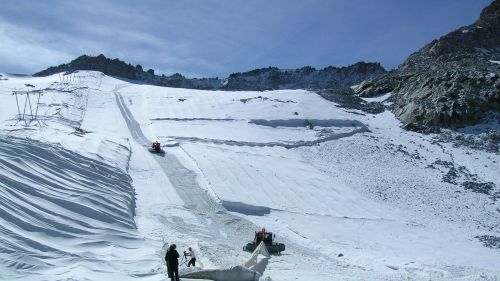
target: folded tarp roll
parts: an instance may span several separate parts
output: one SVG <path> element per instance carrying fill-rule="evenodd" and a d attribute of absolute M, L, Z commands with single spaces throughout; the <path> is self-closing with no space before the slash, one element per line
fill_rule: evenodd
<path fill-rule="evenodd" d="M 203 279 L 221 281 L 258 281 L 261 276 L 261 274 L 246 267 L 241 265 L 237 265 L 228 269 L 210 269 L 187 273 L 180 276 L 181 278 L 196 279 Z"/>
<path fill-rule="evenodd" d="M 258 264 L 258 259 L 259 253 L 267 258 L 271 257 L 264 243 L 262 241 L 254 251 L 249 259 L 242 265 L 235 266 L 228 269 L 209 269 L 186 273 L 179 276 L 183 278 L 194 279 L 204 279 L 220 281 L 257 281 L 261 277 L 261 273 L 255 271 L 249 268 L 251 268 Z"/>
<path fill-rule="evenodd" d="M 259 254 L 260 254 L 266 257 L 270 257 L 270 255 L 264 243 L 261 241 L 257 247 L 253 252 L 251 256 L 243 265 L 248 268 L 251 268 L 257 264 Z"/>

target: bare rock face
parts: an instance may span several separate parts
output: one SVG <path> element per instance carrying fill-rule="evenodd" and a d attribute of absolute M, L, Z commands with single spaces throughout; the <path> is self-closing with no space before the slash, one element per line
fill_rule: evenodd
<path fill-rule="evenodd" d="M 95 57 L 91 56 L 83 55 L 68 63 L 57 66 L 50 67 L 47 69 L 34 74 L 33 76 L 46 76 L 61 72 L 71 72 L 79 70 L 89 70 L 100 71 L 108 75 L 123 77 L 127 79 L 138 80 L 143 76 L 144 72 L 140 65 L 135 66 L 135 67 L 120 60 L 107 58 L 101 54 Z"/>
<path fill-rule="evenodd" d="M 359 62 L 346 67 L 336 67 L 330 66 L 319 70 L 309 66 L 298 69 L 281 69 L 274 67 L 263 68 L 241 73 L 234 73 L 229 76 L 223 88 L 227 90 L 255 90 L 259 91 L 264 90 L 287 89 L 339 89 L 351 86 L 357 84 L 366 79 L 378 76 L 383 74 L 387 71 L 378 63 Z"/>
<path fill-rule="evenodd" d="M 57 66 L 50 67 L 33 75 L 34 76 L 45 76 L 63 72 L 72 72 L 80 70 L 85 70 L 100 71 L 108 75 L 153 85 L 182 88 L 203 89 L 216 89 L 222 87 L 222 81 L 217 78 L 203 78 L 199 79 L 195 78 L 191 79 L 185 77 L 177 73 L 170 76 L 160 75 L 155 75 L 153 68 L 145 71 L 144 71 L 141 65 L 134 66 L 118 59 L 111 59 L 106 57 L 102 54 L 94 56 L 83 55 L 68 63 Z"/>
<path fill-rule="evenodd" d="M 396 69 L 384 75 L 363 82 L 356 90 L 357 95 L 369 97 L 392 92 L 393 110 L 396 116 L 410 128 L 424 126 L 447 127 L 459 127 L 476 124 L 482 121 L 488 111 L 500 112 L 500 0 L 495 0 L 481 12 L 480 18 L 474 24 L 461 28 L 433 41 L 414 54 L 410 55 L 408 59 Z"/>

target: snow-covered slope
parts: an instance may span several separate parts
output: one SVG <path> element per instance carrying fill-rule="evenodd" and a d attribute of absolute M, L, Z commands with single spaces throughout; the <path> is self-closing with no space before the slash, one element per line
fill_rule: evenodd
<path fill-rule="evenodd" d="M 191 246 L 197 251 L 199 268 L 227 267 L 243 263 L 251 255 L 240 250 L 253 237 L 253 231 L 263 227 L 275 232 L 277 241 L 287 243 L 284 255 L 274 256 L 262 268 L 266 280 L 419 280 L 494 280 L 500 276 L 498 269 L 499 249 L 485 247 L 482 242 L 499 236 L 500 207 L 494 196 L 500 182 L 500 155 L 435 141 L 434 135 L 423 135 L 402 130 L 399 123 L 389 111 L 376 115 L 343 109 L 313 93 L 301 90 L 258 92 L 199 91 L 132 84 L 93 72 L 79 72 L 70 79 L 57 75 L 41 78 L 4 76 L 0 84 L 0 212 L 0 276 L 4 279 L 53 280 L 166 279 L 162 256 L 166 244 L 175 243 L 181 251 Z M 17 119 L 17 103 L 10 90 L 24 88 L 27 83 L 46 90 L 40 100 L 39 118 L 29 126 Z M 466 182 L 493 184 L 494 190 L 487 194 L 465 189 Z M 161 140 L 166 154 L 150 154 L 147 149 L 152 140 Z"/>

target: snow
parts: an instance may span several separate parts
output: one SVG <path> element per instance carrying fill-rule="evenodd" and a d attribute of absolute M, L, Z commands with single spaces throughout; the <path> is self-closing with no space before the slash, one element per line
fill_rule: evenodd
<path fill-rule="evenodd" d="M 243 202 L 250 205 L 262 205 L 274 210 L 289 211 L 299 211 L 303 213 L 344 217 L 364 217 L 377 218 L 383 215 L 383 209 L 377 206 L 371 206 L 372 202 L 365 202 L 363 198 L 349 189 L 337 184 L 332 184 L 332 179 L 301 160 L 301 158 L 292 154 L 284 148 L 258 148 L 222 146 L 217 147 L 206 145 L 185 144 L 181 147 L 191 159 L 196 159 L 196 165 L 206 174 L 206 178 L 217 195 L 224 200 L 236 202 Z M 212 165 L 214 158 L 218 160 L 216 165 Z"/>
<path fill-rule="evenodd" d="M 275 233 L 278 241 L 286 244 L 286 251 L 260 265 L 264 280 L 331 280 L 494 280 L 499 277 L 500 250 L 484 247 L 475 236 L 488 235 L 499 236 L 500 203 L 483 194 L 464 189 L 461 183 L 473 177 L 482 182 L 493 182 L 498 192 L 500 180 L 500 155 L 435 141 L 434 136 L 405 131 L 390 111 L 376 115 L 351 113 L 311 92 L 300 90 L 286 90 L 259 92 L 232 92 L 179 89 L 133 84 L 89 71 L 82 71 L 72 77 L 59 75 L 40 78 L 3 75 L 0 84 L 0 208 L 0 275 L 1 279 L 40 280 L 105 280 L 113 278 L 124 280 L 164 280 L 166 271 L 162 258 L 168 244 L 175 243 L 180 251 L 190 246 L 197 252 L 197 269 L 218 272 L 244 263 L 251 255 L 240 250 L 253 236 L 254 231 L 263 227 Z M 15 97 L 10 92 L 15 89 L 24 90 L 27 83 L 46 90 L 41 98 L 38 121 L 31 121 L 30 126 L 19 120 Z M 165 154 L 152 154 L 147 149 L 153 140 L 161 140 Z M 450 183 L 443 180 L 452 167 L 461 172 Z M 368 102 L 384 102 L 389 94 L 364 100 Z M 181 272 L 192 272 L 181 264 Z"/>
<path fill-rule="evenodd" d="M 376 97 L 368 98 L 361 98 L 367 102 L 384 102 L 386 100 L 391 97 L 392 93 L 387 93 Z"/>

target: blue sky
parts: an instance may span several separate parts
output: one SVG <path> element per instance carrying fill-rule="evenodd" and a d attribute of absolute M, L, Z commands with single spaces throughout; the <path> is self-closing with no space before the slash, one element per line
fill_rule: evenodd
<path fill-rule="evenodd" d="M 0 71 L 15 73 L 32 73 L 50 66 L 67 62 L 82 54 L 97 55 L 101 53 L 113 58 L 117 57 L 133 64 L 141 64 L 145 69 L 152 68 L 158 73 L 170 74 L 179 72 L 191 77 L 224 77 L 233 72 L 250 70 L 258 67 L 275 66 L 282 68 L 295 68 L 309 65 L 320 69 L 329 65 L 344 66 L 360 61 L 378 61 L 389 70 L 403 62 L 407 56 L 429 42 L 461 26 L 470 24 L 477 19 L 482 8 L 489 4 L 490 0 L 273 0 L 220 0 L 106 1 L 102 0 L 68 1 L 47 0 L 43 1 L 3 0 L 0 5 Z"/>

